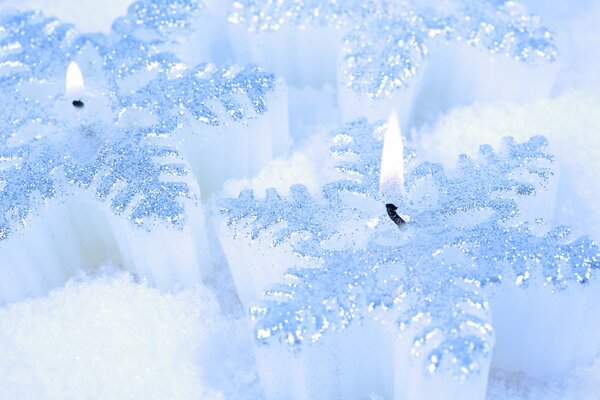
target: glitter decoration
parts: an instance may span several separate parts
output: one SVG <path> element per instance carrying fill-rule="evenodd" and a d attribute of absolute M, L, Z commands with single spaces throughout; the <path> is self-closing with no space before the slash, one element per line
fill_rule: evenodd
<path fill-rule="evenodd" d="M 330 0 L 316 1 L 271 1 L 237 0 L 233 4 L 230 22 L 246 25 L 252 31 L 277 30 L 286 24 L 302 28 L 313 25 L 342 29 L 345 33 L 343 48 L 345 83 L 356 92 L 369 98 L 379 99 L 389 97 L 396 90 L 406 85 L 420 70 L 428 54 L 430 45 L 436 40 L 459 41 L 484 49 L 493 54 L 501 54 L 523 62 L 555 61 L 557 54 L 550 31 L 541 25 L 538 18 L 527 13 L 525 7 L 514 1 L 450 1 L 437 6 L 431 3 L 371 1 L 367 2 L 342 2 Z"/>
<path fill-rule="evenodd" d="M 3 14 L 0 20 L 0 79 L 3 90 L 0 96 L 4 107 L 0 140 L 0 238 L 5 239 L 43 202 L 59 195 L 67 195 L 80 188 L 93 190 L 100 201 L 109 201 L 114 213 L 125 214 L 133 224 L 150 229 L 153 221 L 161 221 L 180 228 L 186 224 L 184 201 L 199 202 L 198 193 L 190 187 L 189 167 L 179 152 L 179 140 L 175 131 L 184 124 L 193 127 L 195 136 L 201 134 L 203 126 L 218 126 L 255 117 L 267 110 L 266 96 L 275 88 L 275 76 L 252 66 L 218 68 L 206 63 L 189 69 L 173 54 L 161 49 L 187 31 L 191 20 L 202 9 L 196 0 L 173 1 L 139 1 L 131 4 L 127 15 L 115 21 L 111 34 L 80 34 L 71 26 L 37 12 Z M 76 60 L 84 71 L 87 91 L 82 99 L 67 99 L 64 92 L 65 71 L 70 60 Z M 73 100 L 82 101 L 86 107 L 74 108 Z"/>
<path fill-rule="evenodd" d="M 489 316 L 489 297 L 495 288 L 513 286 L 525 291 L 540 285 L 557 294 L 574 287 L 587 285 L 600 267 L 600 249 L 588 237 L 572 238 L 569 229 L 562 226 L 548 232 L 540 232 L 519 212 L 519 205 L 544 194 L 553 175 L 555 159 L 544 151 L 547 144 L 543 137 L 534 137 L 522 144 L 505 137 L 500 153 L 485 144 L 476 158 L 461 156 L 456 169 L 445 171 L 441 164 L 417 163 L 414 151 L 404 150 L 407 195 L 395 203 L 401 212 L 411 219 L 400 231 L 388 218 L 378 193 L 379 171 L 383 125 L 360 120 L 335 133 L 331 154 L 341 178 L 324 186 L 322 196 L 300 201 L 279 196 L 272 190 L 265 200 L 254 199 L 248 191 L 237 199 L 223 200 L 222 209 L 233 235 L 248 235 L 256 245 L 282 246 L 294 233 L 303 239 L 292 243 L 292 251 L 300 256 L 296 265 L 287 265 L 284 281 L 269 288 L 262 300 L 249 308 L 255 323 L 255 338 L 260 346 L 282 343 L 300 353 L 327 335 L 336 335 L 354 324 L 375 324 L 383 312 L 393 320 L 399 333 L 411 336 L 411 354 L 424 358 L 424 374 L 434 374 L 441 370 L 449 372 L 461 382 L 480 372 L 480 363 L 491 358 L 494 328 Z M 294 192 L 306 193 L 304 187 L 295 187 Z M 323 216 L 323 209 L 336 212 Z"/>

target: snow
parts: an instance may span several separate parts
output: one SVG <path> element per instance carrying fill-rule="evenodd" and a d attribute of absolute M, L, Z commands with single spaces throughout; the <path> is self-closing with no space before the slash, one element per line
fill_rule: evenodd
<path fill-rule="evenodd" d="M 179 398 L 184 399 L 258 399 L 251 354 L 243 327 L 235 317 L 223 315 L 213 294 L 205 286 L 174 293 L 163 293 L 136 281 L 129 275 L 109 269 L 99 276 L 79 277 L 49 295 L 10 305 L 0 310 L 0 399 L 35 399 L 126 398 L 149 399 Z M 578 367 L 560 379 L 546 380 L 529 378 L 521 373 L 509 373 L 499 370 L 492 371 L 487 400 L 563 400 L 567 399 L 590 400 L 596 398 L 600 385 L 597 372 L 600 365 L 599 359 L 595 364 Z"/>
<path fill-rule="evenodd" d="M 226 392 L 225 398 L 252 399 L 256 376 L 251 368 L 252 356 L 248 349 L 239 321 L 223 315 L 213 295 L 205 288 L 201 287 L 177 293 L 165 294 L 142 283 L 136 283 L 129 275 L 112 271 L 103 276 L 82 278 L 70 282 L 63 288 L 52 292 L 49 296 L 14 304 L 0 310 L 0 383 L 3 399 L 18 399 L 143 398 L 221 399 Z M 600 359 L 595 364 L 578 367 L 558 380 L 531 379 L 524 374 L 493 370 L 487 394 L 487 400 L 593 400 L 600 388 L 597 370 L 600 365 Z"/>
<path fill-rule="evenodd" d="M 73 399 L 90 398 L 199 399 L 246 398 L 251 395 L 255 378 L 251 367 L 252 355 L 244 345 L 245 331 L 237 319 L 224 316 L 214 295 L 205 287 L 200 286 L 174 293 L 165 293 L 133 280 L 131 275 L 108 268 L 95 277 L 85 276 L 70 281 L 62 288 L 54 291 L 47 296 L 16 303 L 0 309 L 0 399 Z"/>

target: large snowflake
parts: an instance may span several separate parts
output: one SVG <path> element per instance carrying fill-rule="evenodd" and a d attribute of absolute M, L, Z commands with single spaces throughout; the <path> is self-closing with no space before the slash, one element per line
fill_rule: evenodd
<path fill-rule="evenodd" d="M 314 25 L 343 29 L 345 33 L 343 50 L 345 61 L 344 67 L 347 84 L 354 90 L 371 98 L 385 98 L 402 86 L 416 74 L 423 63 L 434 40 L 461 41 L 483 48 L 494 54 L 503 54 L 521 61 L 534 62 L 538 60 L 553 61 L 557 54 L 550 31 L 539 25 L 538 18 L 528 14 L 523 6 L 514 1 L 460 0 L 442 2 L 394 1 L 338 1 L 334 0 L 272 1 L 237 0 L 233 2 L 230 21 L 247 25 L 250 30 L 277 30 L 286 24 L 302 27 Z"/>
<path fill-rule="evenodd" d="M 0 97 L 4 107 L 0 135 L 0 239 L 6 239 L 41 201 L 82 188 L 94 190 L 99 200 L 111 201 L 112 209 L 118 214 L 130 209 L 130 222 L 147 226 L 151 220 L 159 220 L 181 228 L 186 222 L 183 199 L 198 200 L 197 195 L 181 177 L 190 173 L 187 165 L 178 152 L 178 139 L 172 135 L 182 125 L 193 126 L 202 134 L 202 125 L 219 125 L 248 118 L 266 111 L 265 96 L 275 88 L 275 77 L 255 67 L 221 68 L 206 64 L 190 68 L 182 64 L 174 54 L 162 50 L 179 35 L 185 34 L 201 6 L 196 0 L 144 1 L 132 3 L 126 16 L 115 20 L 111 34 L 80 34 L 71 26 L 37 12 L 5 14 L 0 17 Z M 85 76 L 91 93 L 84 109 L 76 110 L 64 93 L 64 75 L 70 60 L 77 60 L 89 74 Z"/>
<path fill-rule="evenodd" d="M 461 381 L 480 371 L 481 361 L 491 358 L 493 327 L 487 312 L 490 289 L 515 285 L 526 291 L 531 284 L 549 286 L 556 293 L 574 286 L 586 286 L 600 267 L 600 249 L 588 238 L 572 239 L 566 226 L 540 233 L 539 221 L 531 223 L 528 215 L 521 215 L 519 205 L 543 195 L 553 174 L 554 158 L 544 152 L 546 140 L 539 136 L 521 144 L 505 139 L 500 153 L 485 144 L 477 158 L 461 157 L 456 168 L 446 172 L 441 165 L 417 162 L 413 151 L 405 151 L 406 195 L 395 204 L 411 219 L 400 231 L 385 215 L 378 188 L 382 125 L 358 121 L 335 133 L 331 155 L 342 178 L 326 185 L 321 196 L 311 197 L 303 186 L 296 186 L 289 197 L 280 197 L 272 190 L 265 200 L 256 199 L 247 191 L 237 199 L 225 200 L 221 206 L 233 236 L 247 236 L 251 246 L 264 246 L 263 254 L 272 252 L 270 248 L 291 242 L 293 251 L 299 255 L 297 265 L 284 265 L 286 280 L 268 289 L 262 301 L 250 307 L 258 343 L 265 346 L 284 343 L 301 352 L 327 335 L 334 335 L 356 323 L 373 324 L 382 310 L 394 319 L 399 333 L 412 335 L 412 352 L 425 360 L 425 372 L 434 374 L 440 369 L 451 372 Z"/>

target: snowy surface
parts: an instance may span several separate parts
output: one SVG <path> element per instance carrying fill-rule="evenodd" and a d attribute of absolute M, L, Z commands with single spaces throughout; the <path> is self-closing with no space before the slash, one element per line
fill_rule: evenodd
<path fill-rule="evenodd" d="M 259 399 L 256 387 L 256 372 L 252 366 L 253 360 L 245 330 L 237 318 L 223 315 L 217 302 L 208 289 L 199 287 L 174 294 L 166 294 L 135 281 L 128 275 L 108 269 L 102 276 L 80 277 L 48 296 L 11 305 L 0 310 L 0 382 L 2 399 L 48 399 L 113 398 L 160 399 L 169 398 L 192 399 Z M 580 366 L 560 379 L 547 381 L 498 370 L 492 372 L 487 400 L 535 400 L 594 399 L 600 388 L 598 372 L 600 365 Z"/>
<path fill-rule="evenodd" d="M 572 2 L 525 0 L 521 3 L 496 1 L 293 1 L 143 0 L 127 11 L 132 1 L 0 0 L 0 11 L 41 9 L 44 15 L 2 15 L 0 81 L 5 112 L 1 114 L 0 196 L 0 399 L 156 398 L 229 399 L 296 398 L 399 398 L 445 398 L 502 400 L 597 399 L 600 392 L 600 359 L 596 357 L 598 282 L 594 278 L 598 249 L 589 239 L 600 242 L 600 74 L 599 5 L 590 0 Z M 392 111 L 398 112 L 406 143 L 407 195 L 396 203 L 410 224 L 400 232 L 387 220 L 377 188 L 383 123 Z M 85 113 L 72 119 L 70 100 L 64 98 L 64 71 L 72 58 L 82 66 L 89 96 Z M 347 123 L 362 119 L 375 134 L 355 147 Z M 422 378 L 435 369 L 459 379 L 428 381 Z M 475 386 L 455 386 L 471 374 L 482 377 Z M 407 345 L 393 336 L 399 326 L 412 341 Z M 407 385 L 391 395 L 391 380 Z M 427 274 L 415 273 L 414 265 L 427 266 Z M 409 354 L 419 362 L 396 362 Z"/>
<path fill-rule="evenodd" d="M 123 399 L 128 398 L 163 399 L 167 398 L 194 399 L 251 398 L 255 377 L 251 368 L 252 354 L 244 344 L 245 330 L 239 320 L 224 315 L 214 296 L 207 288 L 201 286 L 173 294 L 166 294 L 133 280 L 130 275 L 108 269 L 95 277 L 83 277 L 71 281 L 63 288 L 46 297 L 14 304 L 0 310 L 0 399 L 64 399 L 99 398 Z"/>

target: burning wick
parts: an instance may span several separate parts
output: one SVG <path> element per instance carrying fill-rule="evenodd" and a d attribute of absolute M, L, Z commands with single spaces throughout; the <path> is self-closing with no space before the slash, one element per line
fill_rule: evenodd
<path fill-rule="evenodd" d="M 399 227 L 400 227 L 407 222 L 402 218 L 402 217 L 397 214 L 396 210 L 399 209 L 393 204 L 389 203 L 385 205 L 386 207 L 387 213 L 390 219 Z"/>
<path fill-rule="evenodd" d="M 404 193 L 404 166 L 403 162 L 404 148 L 399 122 L 396 114 L 392 113 L 387 124 L 387 129 L 384 138 L 381 162 L 379 187 L 381 197 L 386 203 L 386 210 L 389 217 L 399 228 L 407 222 L 395 212 L 398 208 L 389 200 L 400 199 Z"/>
<path fill-rule="evenodd" d="M 72 105 L 76 108 L 84 108 L 84 102 L 77 98 L 82 95 L 84 90 L 84 82 L 82 73 L 79 67 L 76 63 L 72 61 L 69 65 L 67 69 L 66 76 L 66 90 L 67 96 L 72 98 L 74 97 L 77 99 L 72 101 Z"/>

